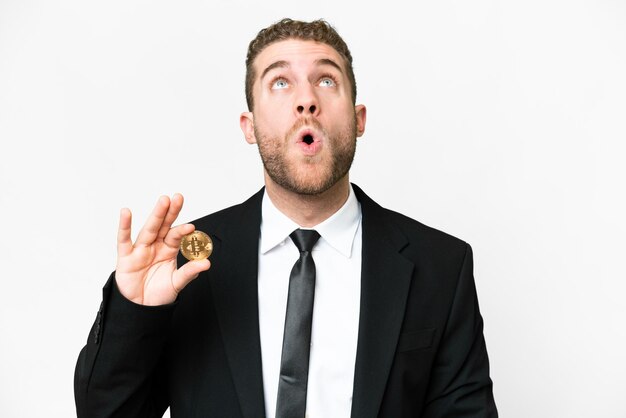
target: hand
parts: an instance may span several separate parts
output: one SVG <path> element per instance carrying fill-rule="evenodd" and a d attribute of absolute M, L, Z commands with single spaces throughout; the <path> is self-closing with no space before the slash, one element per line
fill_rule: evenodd
<path fill-rule="evenodd" d="M 120 212 L 117 246 L 118 257 L 115 276 L 118 288 L 123 296 L 135 303 L 143 305 L 159 305 L 173 303 L 179 292 L 201 272 L 209 269 L 210 264 L 209 260 L 190 261 L 177 269 L 177 255 L 182 237 L 194 231 L 195 227 L 191 224 L 184 224 L 172 228 L 173 223 L 179 214 L 183 204 L 183 195 L 175 194 L 171 200 L 166 196 L 161 196 L 146 223 L 138 235 L 134 245 L 131 240 L 131 211 L 125 207 Z"/>

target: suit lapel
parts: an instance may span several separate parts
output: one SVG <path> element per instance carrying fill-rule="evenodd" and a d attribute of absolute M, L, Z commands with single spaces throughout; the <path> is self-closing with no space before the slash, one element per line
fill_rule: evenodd
<path fill-rule="evenodd" d="M 352 409 L 351 416 L 361 418 L 374 418 L 378 414 L 392 363 L 404 315 L 407 297 L 414 265 L 398 252 L 407 245 L 406 237 L 392 224 L 387 223 L 384 210 L 363 193 L 358 187 L 353 185 L 362 209 L 362 243 L 361 302 Z"/>
<path fill-rule="evenodd" d="M 361 189 L 353 185 L 357 197 L 361 204 L 363 219 L 362 224 L 363 232 L 361 302 L 352 409 L 351 416 L 361 418 L 375 418 L 381 405 L 388 376 L 393 360 L 405 310 L 406 301 L 414 265 L 398 252 L 407 245 L 406 237 L 392 224 L 387 223 L 384 210 L 363 193 Z M 222 254 L 212 267 L 211 286 L 227 358 L 244 417 L 254 417 L 265 416 L 258 309 L 258 251 L 263 189 L 241 206 L 234 218 L 222 224 L 229 229 L 219 229 L 214 233 L 220 244 L 215 249 Z"/>
<path fill-rule="evenodd" d="M 242 210 L 236 214 L 236 218 L 223 223 L 225 228 L 215 234 L 219 240 L 221 256 L 212 268 L 211 286 L 224 346 L 240 403 L 242 413 L 244 417 L 256 417 L 265 416 L 262 376 L 261 353 L 258 314 L 257 276 L 258 272 L 258 251 L 261 216 L 261 205 L 263 189 L 241 205 Z"/>

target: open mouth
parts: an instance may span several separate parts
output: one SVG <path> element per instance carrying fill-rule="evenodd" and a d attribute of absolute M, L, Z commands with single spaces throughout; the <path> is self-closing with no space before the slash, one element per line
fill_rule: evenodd
<path fill-rule="evenodd" d="M 298 142 L 300 150 L 306 155 L 311 156 L 316 155 L 322 149 L 323 143 L 322 139 L 317 132 L 311 129 L 306 128 L 299 132 L 298 138 Z"/>

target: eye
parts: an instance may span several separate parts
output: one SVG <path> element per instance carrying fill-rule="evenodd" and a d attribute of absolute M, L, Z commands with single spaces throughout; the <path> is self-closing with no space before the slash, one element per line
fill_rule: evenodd
<path fill-rule="evenodd" d="M 274 89 L 284 89 L 288 87 L 288 84 L 286 80 L 282 78 L 278 78 L 272 82 L 271 88 Z"/>
<path fill-rule="evenodd" d="M 331 78 L 329 77 L 325 77 L 320 80 L 319 85 L 322 87 L 334 87 L 336 84 L 334 80 Z"/>

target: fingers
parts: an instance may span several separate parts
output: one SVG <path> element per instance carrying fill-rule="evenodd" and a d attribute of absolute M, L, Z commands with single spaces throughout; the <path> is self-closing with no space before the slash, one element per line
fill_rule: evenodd
<path fill-rule="evenodd" d="M 185 264 L 177 270 L 174 273 L 172 277 L 172 285 L 177 292 L 179 292 L 188 284 L 198 276 L 198 274 L 209 269 L 211 265 L 210 261 L 208 259 L 202 260 L 190 261 Z"/>
<path fill-rule="evenodd" d="M 189 234 L 195 230 L 195 226 L 192 224 L 183 224 L 167 230 L 168 232 L 164 239 L 165 244 L 170 247 L 175 248 L 179 247 L 182 239 L 185 235 Z"/>
<path fill-rule="evenodd" d="M 166 215 L 164 220 L 160 228 L 157 238 L 160 239 L 164 239 L 171 227 L 174 222 L 178 216 L 182 208 L 184 200 L 182 194 L 177 193 L 172 196 L 169 208 Z"/>
<path fill-rule="evenodd" d="M 132 216 L 131 212 L 128 208 L 124 208 L 120 210 L 119 223 L 117 241 L 117 251 L 120 256 L 124 256 L 130 253 L 132 250 L 131 232 Z"/>
<path fill-rule="evenodd" d="M 155 241 L 167 215 L 170 205 L 170 199 L 166 196 L 161 196 L 151 214 L 139 234 L 135 243 L 135 245 L 142 245 L 146 246 L 151 244 Z"/>

